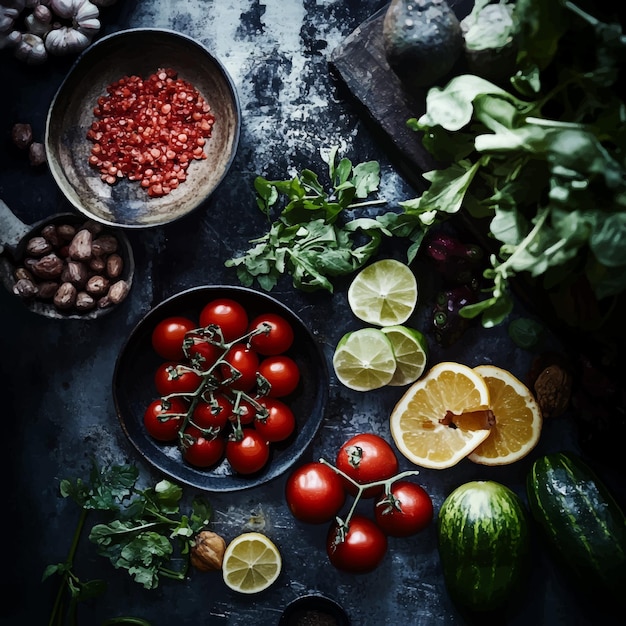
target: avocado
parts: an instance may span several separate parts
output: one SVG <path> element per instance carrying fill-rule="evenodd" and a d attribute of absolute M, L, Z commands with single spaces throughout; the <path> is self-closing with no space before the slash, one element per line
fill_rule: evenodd
<path fill-rule="evenodd" d="M 383 22 L 383 43 L 386 60 L 403 85 L 410 91 L 416 88 L 424 88 L 432 85 L 449 73 L 463 52 L 463 36 L 459 20 L 452 9 L 445 0 L 392 0 L 385 14 Z"/>

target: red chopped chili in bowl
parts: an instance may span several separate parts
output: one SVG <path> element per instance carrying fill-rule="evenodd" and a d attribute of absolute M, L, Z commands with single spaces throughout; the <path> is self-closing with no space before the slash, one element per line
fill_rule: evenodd
<path fill-rule="evenodd" d="M 210 106 L 192 84 L 178 77 L 174 69 L 160 69 L 146 79 L 133 75 L 124 77 L 108 86 L 106 95 L 100 96 L 93 111 L 95 119 L 87 133 L 87 138 L 93 142 L 89 162 L 91 166 L 98 169 L 102 180 L 113 185 L 120 177 L 139 182 L 151 198 L 167 195 L 187 178 L 187 168 L 193 160 L 205 159 L 204 145 L 211 134 L 214 121 Z"/>

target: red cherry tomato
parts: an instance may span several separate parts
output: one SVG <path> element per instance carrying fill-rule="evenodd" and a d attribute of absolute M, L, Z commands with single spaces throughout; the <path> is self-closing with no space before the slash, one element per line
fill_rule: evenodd
<path fill-rule="evenodd" d="M 278 442 L 286 440 L 295 431 L 296 423 L 294 414 L 290 407 L 280 400 L 273 398 L 261 398 L 257 401 L 268 410 L 268 414 L 264 417 L 256 416 L 255 427 L 260 434 L 269 442 Z"/>
<path fill-rule="evenodd" d="M 339 449 L 336 460 L 336 467 L 360 484 L 389 479 L 398 473 L 399 464 L 395 452 L 389 443 L 381 437 L 373 433 L 362 433 L 348 439 Z M 382 492 L 383 486 L 367 488 L 362 495 L 366 497 L 373 497 Z M 351 494 L 355 494 L 357 489 L 346 481 L 347 488 Z"/>
<path fill-rule="evenodd" d="M 374 508 L 376 521 L 379 526 L 387 535 L 397 537 L 405 537 L 415 534 L 428 526 L 433 518 L 433 505 L 430 496 L 420 485 L 409 481 L 400 480 L 392 484 L 389 496 L 383 494 L 376 503 Z"/>
<path fill-rule="evenodd" d="M 159 398 L 151 402 L 144 413 L 144 425 L 148 433 L 155 439 L 162 442 L 172 442 L 178 439 L 178 432 L 183 422 L 184 416 L 187 410 L 187 405 L 183 400 L 176 398 L 169 399 L 166 403 Z M 177 416 L 168 417 L 166 416 L 176 414 Z"/>
<path fill-rule="evenodd" d="M 179 393 L 190 394 L 196 391 L 202 383 L 202 378 L 185 366 L 171 361 L 162 363 L 155 373 L 154 379 L 156 388 L 160 396 L 166 396 L 173 393 Z"/>
<path fill-rule="evenodd" d="M 293 471 L 287 481 L 285 489 L 285 496 L 288 507 L 294 517 L 303 522 L 314 524 L 324 523 L 334 519 L 344 505 L 346 497 L 343 481 L 339 475 L 330 467 L 319 462 L 310 462 Z"/>
<path fill-rule="evenodd" d="M 183 341 L 186 333 L 196 328 L 196 325 L 190 319 L 180 316 L 174 316 L 165 319 L 159 322 L 154 329 L 151 338 L 152 344 L 154 349 L 158 355 L 165 359 L 175 361 L 179 361 L 184 358 L 183 345 Z"/>
<path fill-rule="evenodd" d="M 219 298 L 208 303 L 202 310 L 199 317 L 200 326 L 205 327 L 214 324 L 220 327 L 223 337 L 226 342 L 231 342 L 243 336 L 247 332 L 249 321 L 248 315 L 244 307 L 236 301 L 228 298 Z"/>
<path fill-rule="evenodd" d="M 298 366 L 293 359 L 285 355 L 269 356 L 260 362 L 258 368 L 258 372 L 262 377 L 266 379 L 270 387 L 267 393 L 269 397 L 276 398 L 286 396 L 293 392 L 297 387 L 300 380 L 300 372 Z"/>
<path fill-rule="evenodd" d="M 294 338 L 293 330 L 288 321 L 279 315 L 272 313 L 265 313 L 254 318 L 249 327 L 249 332 L 258 329 L 263 329 L 263 332 L 250 336 L 250 346 L 261 355 L 277 355 L 287 351 L 292 345 Z"/>
<path fill-rule="evenodd" d="M 254 428 L 243 428 L 243 437 L 239 439 L 228 440 L 226 447 L 226 457 L 232 468 L 237 473 L 246 475 L 255 473 L 263 468 L 269 460 L 270 452 L 269 444 Z"/>
<path fill-rule="evenodd" d="M 258 355 L 244 343 L 236 343 L 230 349 L 224 358 L 225 363 L 220 365 L 220 371 L 225 384 L 232 389 L 244 391 L 249 391 L 255 386 L 257 369 L 259 365 Z M 227 381 L 237 375 L 237 371 L 240 375 L 231 382 Z"/>
<path fill-rule="evenodd" d="M 333 566 L 342 571 L 358 574 L 372 572 L 382 561 L 387 551 L 387 537 L 374 521 L 364 516 L 356 514 L 350 519 L 348 531 L 341 542 L 341 534 L 337 523 L 332 524 L 328 533 L 326 546 L 329 559 Z"/>
<path fill-rule="evenodd" d="M 224 438 L 219 436 L 213 437 L 207 436 L 199 429 L 189 425 L 185 430 L 183 436 L 183 457 L 188 463 L 197 467 L 204 468 L 212 467 L 222 459 L 225 449 L 225 442 Z"/>
<path fill-rule="evenodd" d="M 190 362 L 195 369 L 205 371 L 211 368 L 216 362 L 223 352 L 223 348 L 220 347 L 205 340 L 195 338 L 193 343 L 188 349 L 188 354 Z"/>
<path fill-rule="evenodd" d="M 213 429 L 215 432 L 223 430 L 232 416 L 232 404 L 228 398 L 222 394 L 217 393 L 212 395 L 207 401 L 202 400 L 197 403 L 193 411 L 191 419 L 196 426 L 203 429 Z"/>

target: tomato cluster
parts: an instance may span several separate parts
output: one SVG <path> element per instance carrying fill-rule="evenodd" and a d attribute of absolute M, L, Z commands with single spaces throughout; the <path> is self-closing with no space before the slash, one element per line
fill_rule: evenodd
<path fill-rule="evenodd" d="M 153 330 L 151 338 L 154 350 L 164 360 L 155 371 L 154 382 L 159 396 L 150 403 L 144 414 L 144 426 L 150 435 L 159 442 L 178 443 L 184 461 L 198 468 L 211 468 L 226 458 L 232 469 L 239 474 L 252 474 L 262 469 L 269 461 L 271 443 L 284 442 L 295 432 L 296 418 L 285 397 L 296 391 L 300 381 L 299 366 L 288 353 L 294 341 L 293 328 L 285 318 L 275 313 L 267 312 L 250 318 L 244 306 L 231 298 L 215 298 L 201 309 L 197 323 L 186 316 L 171 316 L 160 321 Z"/>
<path fill-rule="evenodd" d="M 429 525 L 433 516 L 433 506 L 430 495 L 419 485 L 404 478 L 417 472 L 398 472 L 399 464 L 394 450 L 386 440 L 374 433 L 362 433 L 350 438 L 340 447 L 334 465 L 322 460 L 305 464 L 294 470 L 288 478 L 285 489 L 287 505 L 295 518 L 306 523 L 317 524 L 332 522 L 327 535 L 326 550 L 331 564 L 339 570 L 354 573 L 366 573 L 374 570 L 384 558 L 388 544 L 387 537 L 406 537 L 417 533 Z M 359 498 L 373 498 L 373 517 L 354 513 Z M 344 521 L 338 517 L 346 502 L 348 495 L 355 499 Z"/>

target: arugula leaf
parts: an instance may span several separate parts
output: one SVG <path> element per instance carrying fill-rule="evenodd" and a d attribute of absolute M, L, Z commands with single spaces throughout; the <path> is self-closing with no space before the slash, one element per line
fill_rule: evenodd
<path fill-rule="evenodd" d="M 374 160 L 355 165 L 347 158 L 337 159 L 338 148 L 333 146 L 326 157 L 331 191 L 326 191 L 317 174 L 308 168 L 286 181 L 271 181 L 257 175 L 254 182 L 258 206 L 270 218 L 273 210 L 278 213 L 266 235 L 248 242 L 252 245 L 243 255 L 226 260 L 225 266 L 235 268 L 240 282 L 247 287 L 256 283 L 268 292 L 275 287 L 283 274 L 290 274 L 293 286 L 304 291 L 325 290 L 333 292 L 332 278 L 352 273 L 361 267 L 376 253 L 383 235 L 392 235 L 382 223 L 374 219 L 357 218 L 350 221 L 341 221 L 344 211 L 380 202 L 365 200 L 378 189 L 380 182 L 380 165 Z M 367 201 L 353 204 L 354 199 Z M 280 199 L 283 206 L 277 206 Z"/>
<path fill-rule="evenodd" d="M 488 217 L 490 235 L 498 247 L 484 276 L 491 282 L 486 299 L 463 308 L 460 313 L 466 317 L 480 316 L 485 328 L 501 323 L 512 309 L 508 281 L 521 272 L 550 290 L 566 290 L 583 275 L 599 300 L 622 293 L 626 286 L 626 138 L 623 122 L 626 106 L 616 88 L 617 70 L 626 58 L 626 39 L 619 24 L 604 24 L 568 1 L 562 3 L 549 0 L 517 0 L 513 14 L 519 65 L 509 90 L 469 73 L 452 78 L 447 85 L 428 90 L 425 114 L 407 121 L 409 128 L 422 133 L 424 146 L 438 158 L 445 156 L 450 166 L 424 174 L 430 185 L 422 195 L 401 204 L 406 214 L 425 229 L 440 220 L 465 211 L 474 218 Z"/>

